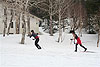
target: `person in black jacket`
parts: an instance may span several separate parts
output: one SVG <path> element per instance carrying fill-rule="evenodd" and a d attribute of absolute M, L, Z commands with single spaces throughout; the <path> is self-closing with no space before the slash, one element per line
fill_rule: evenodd
<path fill-rule="evenodd" d="M 75 43 L 75 38 L 77 41 L 75 49 L 75 52 L 77 52 L 77 47 L 78 43 L 83 49 L 84 47 L 84 52 L 88 49 L 86 48 L 82 45 L 80 38 L 76 35 L 78 34 L 74 34 L 76 33 L 72 30 L 69 32 L 72 33 L 74 38 L 74 45 Z"/>
<path fill-rule="evenodd" d="M 35 45 L 38 49 L 42 49 L 41 48 L 38 43 L 39 42 L 39 38 L 38 34 L 33 31 L 35 30 L 31 30 L 31 33 L 30 38 L 33 36 L 35 39 Z"/>

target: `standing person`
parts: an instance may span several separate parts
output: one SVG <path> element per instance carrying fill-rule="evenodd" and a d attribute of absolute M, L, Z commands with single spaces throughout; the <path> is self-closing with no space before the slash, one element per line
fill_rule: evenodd
<path fill-rule="evenodd" d="M 34 30 L 31 30 L 31 33 L 30 38 L 33 36 L 35 39 L 35 45 L 38 49 L 42 49 L 41 48 L 38 43 L 39 42 L 39 38 L 38 34 L 35 33 Z"/>
<path fill-rule="evenodd" d="M 75 45 L 75 40 L 76 38 L 77 42 L 75 46 L 75 52 L 77 52 L 77 47 L 78 43 L 83 49 L 84 47 L 84 52 L 88 49 L 86 48 L 82 45 L 80 38 L 76 35 L 78 34 L 74 34 L 76 33 L 72 30 L 69 32 L 72 33 L 74 38 L 74 43 Z"/>

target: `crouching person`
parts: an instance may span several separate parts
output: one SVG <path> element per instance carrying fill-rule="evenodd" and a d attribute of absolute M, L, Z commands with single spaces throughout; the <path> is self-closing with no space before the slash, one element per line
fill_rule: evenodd
<path fill-rule="evenodd" d="M 30 38 L 33 36 L 35 39 L 35 45 L 38 49 L 42 49 L 41 48 L 38 43 L 39 42 L 39 38 L 38 34 L 33 31 L 35 30 L 31 30 Z"/>

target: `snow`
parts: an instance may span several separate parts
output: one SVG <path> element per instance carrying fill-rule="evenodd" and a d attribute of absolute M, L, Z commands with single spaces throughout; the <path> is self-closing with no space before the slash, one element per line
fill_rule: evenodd
<path fill-rule="evenodd" d="M 42 48 L 43 49 L 39 50 L 35 47 L 34 42 L 32 39 L 26 36 L 25 43 L 26 44 L 20 44 L 21 36 L 21 34 L 17 35 L 19 34 L 10 35 L 5 37 L 2 37 L 1 33 L 0 36 L 0 67 L 100 67 L 100 47 L 97 48 L 96 46 L 97 36 L 96 34 L 83 34 L 83 36 L 81 38 L 83 45 L 89 49 L 87 50 L 92 52 L 82 52 L 85 50 L 79 46 L 78 47 L 78 52 L 74 52 L 74 49 L 75 45 L 70 43 L 70 39 L 72 36 L 73 35 L 64 33 L 63 36 L 63 42 L 60 43 L 56 42 L 58 37 L 58 35 L 57 33 L 53 35 L 55 36 L 49 36 L 49 34 L 45 33 L 40 29 L 40 31 L 41 31 L 43 35 L 39 35 L 40 39 L 39 44 Z"/>

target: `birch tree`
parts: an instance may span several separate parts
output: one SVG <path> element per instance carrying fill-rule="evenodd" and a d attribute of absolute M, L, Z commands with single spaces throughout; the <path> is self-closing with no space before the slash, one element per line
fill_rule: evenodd
<path fill-rule="evenodd" d="M 4 21 L 3 19 L 4 25 L 3 35 L 4 37 L 6 33 L 7 23 L 7 7 L 5 5 L 4 10 Z"/>
<path fill-rule="evenodd" d="M 59 33 L 58 42 L 61 42 L 62 40 L 62 23 L 63 25 L 62 20 L 64 20 L 64 18 L 68 18 L 68 13 L 65 11 L 67 11 L 69 7 L 73 5 L 74 0 L 58 0 L 58 7 L 59 5 L 58 10 L 59 23 Z"/>
<path fill-rule="evenodd" d="M 28 35 L 30 35 L 30 17 L 27 13 L 27 25 Z M 28 4 L 28 5 L 26 9 L 26 10 L 29 14 L 29 0 L 27 4 Z"/>
<path fill-rule="evenodd" d="M 23 30 L 22 35 L 21 44 L 24 44 L 25 42 L 25 40 L 26 28 L 25 16 L 25 15 L 24 11 L 22 15 L 23 26 Z"/>
<path fill-rule="evenodd" d="M 99 28 L 98 35 L 97 46 L 98 47 L 99 47 L 100 39 L 100 26 Z"/>
<path fill-rule="evenodd" d="M 23 12 L 22 9 L 23 8 L 22 5 L 23 5 L 22 2 L 24 0 L 15 0 L 15 21 L 16 19 L 15 24 L 15 29 L 16 27 L 15 31 L 16 29 L 16 34 L 19 34 L 20 32 L 20 21 L 22 20 L 20 20 L 22 12 Z"/>
<path fill-rule="evenodd" d="M 68 16 L 72 18 L 71 24 L 72 23 L 71 27 L 73 30 L 77 30 L 77 28 L 79 32 L 79 36 L 80 38 L 82 27 L 83 29 L 83 25 L 86 18 L 85 19 L 86 15 L 86 10 L 83 3 L 85 2 L 81 0 L 74 0 L 73 5 L 72 4 L 68 10 L 68 14 L 69 12 Z"/>
<path fill-rule="evenodd" d="M 12 8 L 11 10 L 11 17 L 10 22 L 8 28 L 7 34 L 8 36 L 10 31 L 11 25 L 13 22 L 12 21 L 14 16 L 14 12 Z"/>
<path fill-rule="evenodd" d="M 97 47 L 99 47 L 100 43 L 100 8 L 99 6 L 99 10 L 97 14 L 97 18 L 98 28 L 98 38 L 97 43 Z"/>
<path fill-rule="evenodd" d="M 24 44 L 25 42 L 25 40 L 26 28 L 25 16 L 25 12 L 23 12 L 22 15 L 23 26 L 22 24 L 23 28 L 22 37 L 21 40 L 21 44 Z M 25 5 L 26 1 L 21 2 L 23 3 L 23 10 L 25 11 Z"/>
<path fill-rule="evenodd" d="M 15 25 L 16 29 L 16 34 L 19 34 L 20 32 L 20 19 L 21 13 L 20 12 L 16 12 L 17 14 L 16 15 L 16 19 L 15 23 L 16 27 Z"/>
<path fill-rule="evenodd" d="M 58 4 L 59 2 L 59 34 L 58 41 L 59 43 L 61 39 L 62 41 L 62 35 L 61 24 L 61 6 L 60 2 L 62 1 L 59 0 Z"/>
<path fill-rule="evenodd" d="M 79 29 L 78 27 L 79 31 L 79 37 L 82 36 L 82 30 L 83 26 L 86 21 L 86 17 L 87 15 L 85 6 L 84 5 L 86 4 L 82 4 L 85 2 L 81 0 L 79 0 Z"/>
<path fill-rule="evenodd" d="M 22 17 L 23 24 L 24 28 L 23 26 L 23 31 L 22 35 L 21 44 L 24 44 L 25 42 L 25 37 L 26 31 L 26 27 L 25 14 L 27 13 L 23 12 Z M 26 11 L 26 9 L 28 6 L 28 1 L 30 0 L 25 0 L 21 3 L 23 3 L 23 10 Z"/>
<path fill-rule="evenodd" d="M 28 33 L 29 36 L 30 34 L 30 17 L 31 16 L 27 15 L 27 25 L 28 29 L 27 27 Z"/>
<path fill-rule="evenodd" d="M 97 45 L 97 47 L 99 47 L 100 39 L 100 12 L 98 12 L 98 15 L 97 13 L 94 23 L 96 24 L 94 26 L 98 34 Z"/>

